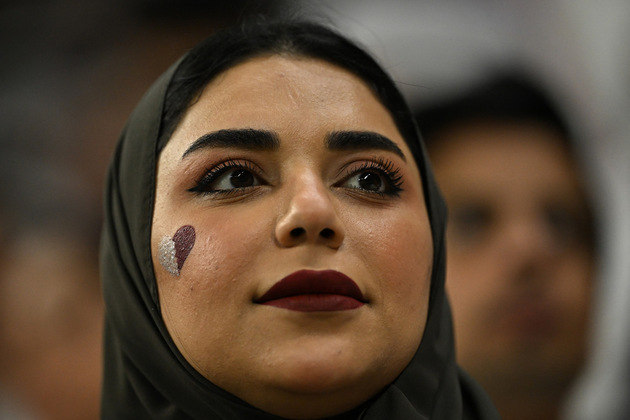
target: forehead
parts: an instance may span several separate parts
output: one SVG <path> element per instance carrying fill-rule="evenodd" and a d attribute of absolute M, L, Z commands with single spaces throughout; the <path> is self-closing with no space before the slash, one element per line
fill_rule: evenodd
<path fill-rule="evenodd" d="M 183 136 L 189 143 L 199 136 L 216 129 L 249 127 L 277 132 L 282 141 L 296 136 L 304 138 L 339 130 L 352 130 L 373 131 L 387 136 L 405 150 L 406 146 L 390 114 L 363 81 L 350 72 L 325 61 L 316 59 L 273 55 L 254 58 L 229 69 L 212 80 L 205 88 L 198 99 L 188 110 L 174 134 L 172 140 L 180 141 Z"/>
<path fill-rule="evenodd" d="M 576 197 L 583 195 L 582 186 L 573 157 L 564 145 L 558 133 L 542 125 L 535 125 L 500 123 L 463 124 L 437 137 L 431 149 L 431 155 L 438 180 L 446 192 L 468 194 L 474 191 L 487 194 L 520 194 L 553 195 L 559 192 Z"/>

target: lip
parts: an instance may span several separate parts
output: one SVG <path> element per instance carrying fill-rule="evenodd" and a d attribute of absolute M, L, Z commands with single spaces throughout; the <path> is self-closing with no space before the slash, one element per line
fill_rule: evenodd
<path fill-rule="evenodd" d="M 507 312 L 505 317 L 507 321 L 506 324 L 513 328 L 515 333 L 525 335 L 542 336 L 555 333 L 557 326 L 558 319 L 553 308 L 546 304 L 536 303 L 532 304 L 530 303 L 512 307 L 511 311 Z"/>
<path fill-rule="evenodd" d="M 366 301 L 357 284 L 345 274 L 334 270 L 300 270 L 285 277 L 276 283 L 261 297 L 253 301 L 257 303 L 300 312 L 334 311 L 351 310 L 361 307 Z"/>
<path fill-rule="evenodd" d="M 541 297 L 526 296 L 509 299 L 497 303 L 493 311 L 489 313 L 488 320 L 492 319 L 494 323 L 496 331 L 511 337 L 517 337 L 520 339 L 543 339 L 547 340 L 561 330 L 561 317 L 556 308 L 554 303 Z"/>

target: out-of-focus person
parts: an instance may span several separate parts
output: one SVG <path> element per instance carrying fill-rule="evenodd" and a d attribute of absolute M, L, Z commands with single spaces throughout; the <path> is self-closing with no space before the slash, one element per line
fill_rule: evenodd
<path fill-rule="evenodd" d="M 101 382 L 99 363 L 101 355 L 102 306 L 95 260 L 80 239 L 58 233 L 38 231 L 22 234 L 10 242 L 10 247 L 3 262 L 3 273 L 0 282 L 0 357 L 0 380 L 7 393 L 35 418 L 50 419 L 80 419 L 97 417 Z"/>
<path fill-rule="evenodd" d="M 0 163 L 0 213 L 3 226 L 0 242 L 0 418 L 17 419 L 85 419 L 98 417 L 101 377 L 100 361 L 103 308 L 99 284 L 96 252 L 100 218 L 92 202 L 75 173 L 29 154 L 20 152 L 5 145 Z"/>
<path fill-rule="evenodd" d="M 454 313 L 457 358 L 464 368 L 479 381 L 492 398 L 504 419 L 559 419 L 563 402 L 586 359 L 590 306 L 597 255 L 595 223 L 583 177 L 577 160 L 570 130 L 552 102 L 537 85 L 516 74 L 502 74 L 489 79 L 470 91 L 436 105 L 417 110 L 417 118 L 428 148 L 437 179 L 449 208 L 449 221 L 447 229 L 447 287 Z"/>

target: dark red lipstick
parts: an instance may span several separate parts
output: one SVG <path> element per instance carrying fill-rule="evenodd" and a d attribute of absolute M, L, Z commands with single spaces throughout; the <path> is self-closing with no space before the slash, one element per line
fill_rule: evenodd
<path fill-rule="evenodd" d="M 327 311 L 338 311 L 355 309 L 363 305 L 366 301 L 356 283 L 345 274 L 332 270 L 317 271 L 313 270 L 300 270 L 285 277 L 272 286 L 264 295 L 254 302 L 260 304 L 274 306 L 280 308 L 304 312 Z"/>

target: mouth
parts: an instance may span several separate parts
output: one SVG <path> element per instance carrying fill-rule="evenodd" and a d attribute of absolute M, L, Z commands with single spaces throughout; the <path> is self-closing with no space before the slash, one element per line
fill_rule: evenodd
<path fill-rule="evenodd" d="M 253 301 L 258 304 L 273 306 L 279 308 L 303 312 L 320 312 L 339 311 L 357 309 L 367 302 L 356 283 L 346 275 L 334 270 L 324 270 L 320 271 L 310 270 L 300 270 L 285 277 L 276 283 L 261 297 Z"/>
<path fill-rule="evenodd" d="M 544 337 L 552 335 L 556 333 L 558 328 L 558 316 L 549 304 L 538 302 L 534 303 L 528 302 L 519 305 L 515 304 L 511 305 L 510 310 L 506 310 L 504 316 L 506 327 L 510 329 L 513 334 L 522 336 L 539 337 Z"/>

